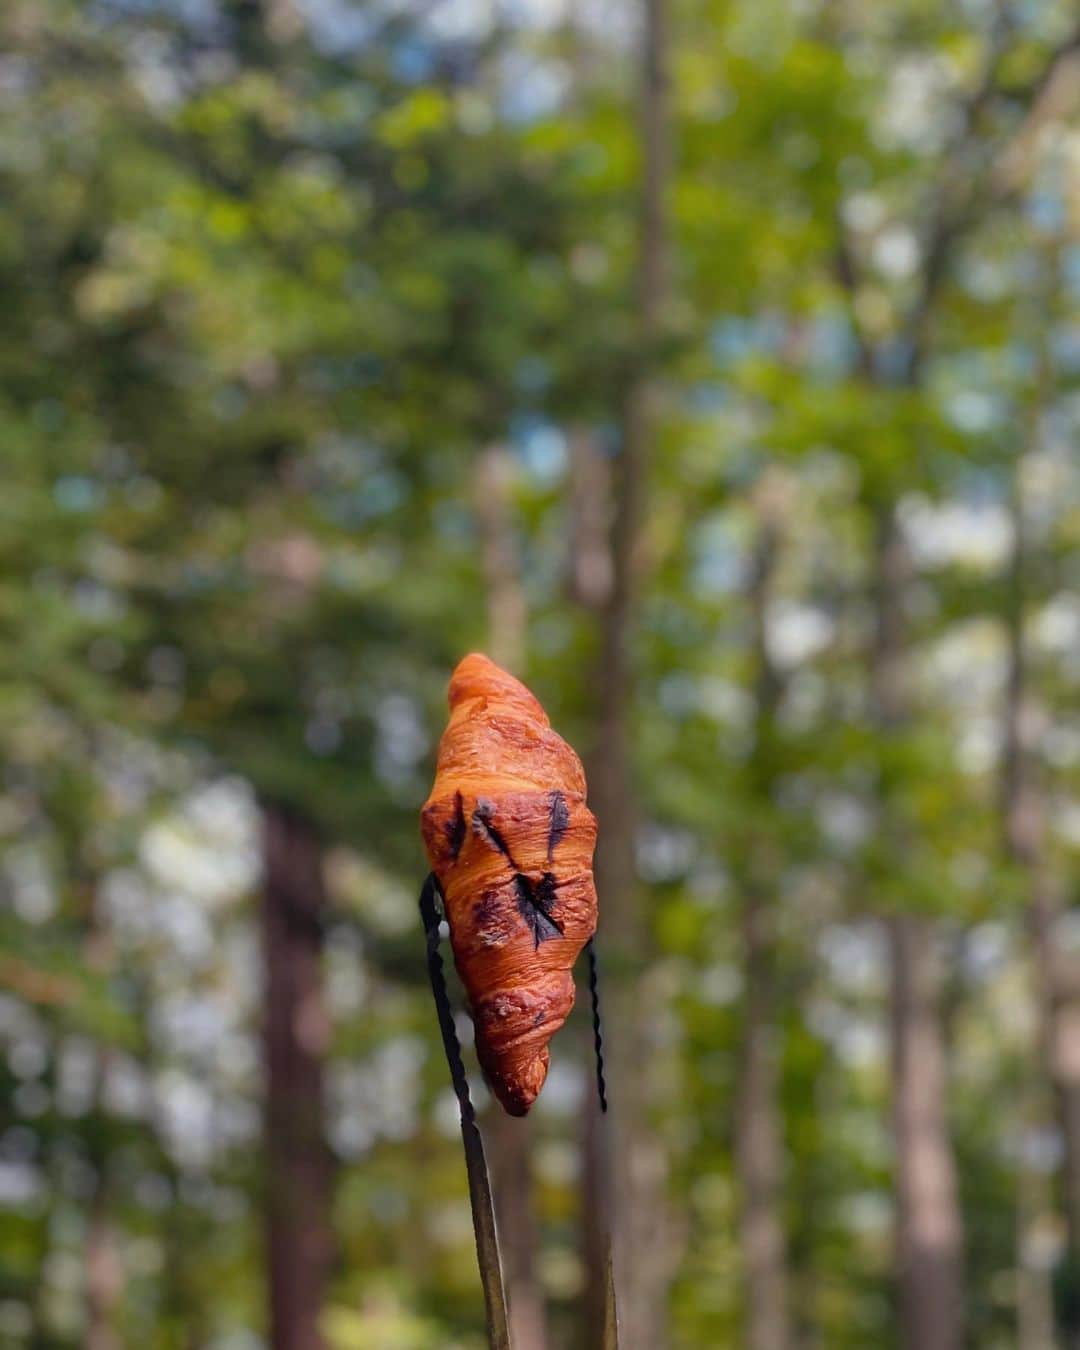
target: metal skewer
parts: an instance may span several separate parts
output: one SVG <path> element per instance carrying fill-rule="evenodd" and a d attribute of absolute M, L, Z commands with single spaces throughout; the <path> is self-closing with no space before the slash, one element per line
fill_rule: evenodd
<path fill-rule="evenodd" d="M 599 995 L 599 966 L 594 937 L 587 943 L 588 971 L 594 1042 L 596 1081 L 600 1118 L 597 1122 L 599 1146 L 610 1157 L 610 1127 L 607 1119 L 608 1104 L 603 1052 L 603 1039 Z M 610 1187 L 605 1187 L 608 1203 L 605 1207 L 603 1240 L 604 1246 L 604 1309 L 600 1350 L 618 1350 L 618 1318 L 613 1264 L 610 1197 Z"/>
<path fill-rule="evenodd" d="M 483 1291 L 490 1350 L 511 1350 L 508 1318 L 496 1230 L 491 1188 L 482 1140 L 471 1099 L 459 1042 L 449 1001 L 440 950 L 441 894 L 434 874 L 429 874 L 424 883 L 419 904 L 427 945 L 427 964 L 445 1052 L 455 1093 L 458 1100 L 478 1263 Z"/>

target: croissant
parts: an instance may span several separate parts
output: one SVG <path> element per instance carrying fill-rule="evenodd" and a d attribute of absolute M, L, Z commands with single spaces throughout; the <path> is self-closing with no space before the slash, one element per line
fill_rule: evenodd
<path fill-rule="evenodd" d="M 478 1058 L 497 1099 L 510 1115 L 526 1115 L 539 1093 L 549 1070 L 549 1042 L 574 1005 L 573 963 L 597 926 L 597 898 L 591 870 L 597 823 L 586 805 L 586 781 L 578 755 L 552 728 L 540 703 L 524 685 L 482 654 L 467 655 L 455 669 L 449 687 L 450 719 L 440 741 L 434 786 L 421 812 L 422 835 L 431 866 L 443 895 L 455 963 L 466 990 L 475 1027 Z"/>

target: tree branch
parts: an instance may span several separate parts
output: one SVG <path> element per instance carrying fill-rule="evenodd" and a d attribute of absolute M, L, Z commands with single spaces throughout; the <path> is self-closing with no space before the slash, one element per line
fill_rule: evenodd
<path fill-rule="evenodd" d="M 965 183 L 964 164 L 978 149 L 975 133 L 984 114 L 1000 99 L 1027 104 L 1028 114 L 1003 143 L 989 147 L 985 159 L 993 182 L 993 165 L 1000 165 L 1012 146 L 1029 134 L 1033 119 L 1041 120 L 1044 103 L 1065 63 L 1080 50 L 1080 24 L 1072 30 L 1025 85 L 1007 89 L 999 84 L 1000 71 L 1009 50 L 1006 39 L 1013 25 L 1003 18 L 992 41 L 983 78 L 960 107 L 959 129 L 943 158 L 929 212 L 929 225 L 925 238 L 921 285 L 905 326 L 909 348 L 905 382 L 914 382 L 924 355 L 929 318 L 948 269 L 953 249 L 978 215 L 983 177 L 977 172 L 958 193 L 956 185 Z M 1006 200 L 1008 191 L 991 193 L 991 202 Z"/>

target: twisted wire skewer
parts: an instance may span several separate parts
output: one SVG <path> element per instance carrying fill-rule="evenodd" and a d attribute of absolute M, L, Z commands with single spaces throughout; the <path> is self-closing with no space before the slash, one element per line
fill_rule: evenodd
<path fill-rule="evenodd" d="M 590 939 L 587 945 L 588 959 L 588 973 L 591 1002 L 597 1088 L 601 1112 L 606 1114 L 608 1109 L 603 1052 L 603 1040 L 599 996 L 599 966 L 594 939 Z"/>
<path fill-rule="evenodd" d="M 491 1350 L 510 1350 L 510 1336 L 490 1183 L 481 1135 L 477 1124 L 446 984 L 443 961 L 440 951 L 440 894 L 434 874 L 428 874 L 418 901 L 426 938 L 428 971 L 453 1088 L 458 1101 L 478 1262 L 485 1303 L 488 1337 Z"/>
<path fill-rule="evenodd" d="M 599 962 L 594 937 L 587 944 L 589 988 L 590 992 L 597 1092 L 601 1117 L 608 1114 L 608 1105 L 604 1058 L 604 1048 L 599 993 Z M 602 1350 L 618 1350 L 619 1327 L 614 1278 L 610 1204 L 610 1178 L 605 1193 L 604 1245 L 605 1249 L 604 1272 L 604 1312 L 602 1328 Z M 600 1148 L 605 1151 L 611 1147 L 608 1133 L 610 1126 L 598 1121 Z"/>

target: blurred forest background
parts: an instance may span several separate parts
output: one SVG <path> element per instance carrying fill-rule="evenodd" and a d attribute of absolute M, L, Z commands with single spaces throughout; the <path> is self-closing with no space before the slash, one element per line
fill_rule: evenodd
<path fill-rule="evenodd" d="M 417 830 L 454 661 L 480 647 L 527 679 L 586 760 L 603 837 L 598 861 L 616 1141 L 613 1166 L 592 1117 L 589 1027 L 582 1007 L 554 1043 L 552 1079 L 527 1123 L 485 1114 L 519 1350 L 594 1347 L 604 1194 L 614 1189 L 624 1350 L 1067 1349 L 1080 1341 L 1080 16 L 1063 0 L 95 0 L 6 0 L 0 10 L 0 1343 L 7 1347 L 190 1350 L 477 1350 L 485 1341 L 456 1115 L 425 977 L 415 897 L 426 868 Z"/>

